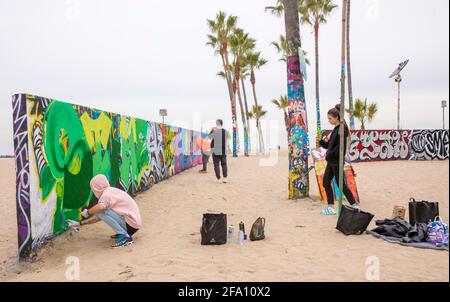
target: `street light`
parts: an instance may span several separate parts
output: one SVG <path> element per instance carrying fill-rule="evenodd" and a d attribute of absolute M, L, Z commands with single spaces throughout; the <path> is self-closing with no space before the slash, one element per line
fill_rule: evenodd
<path fill-rule="evenodd" d="M 445 131 L 445 109 L 447 106 L 447 101 L 445 100 L 443 100 L 441 104 L 443 111 L 443 128 Z"/>
<path fill-rule="evenodd" d="M 164 117 L 167 116 L 167 109 L 160 109 L 159 112 L 159 114 L 162 118 L 162 124 L 164 124 Z"/>
<path fill-rule="evenodd" d="M 400 129 L 400 85 L 402 81 L 402 77 L 401 77 L 400 73 L 403 69 L 408 64 L 409 60 L 403 61 L 405 62 L 400 63 L 396 70 L 391 74 L 389 78 L 391 78 L 395 77 L 395 82 L 397 83 L 398 87 L 398 103 L 397 108 L 398 106 L 397 115 L 397 127 L 399 131 Z"/>

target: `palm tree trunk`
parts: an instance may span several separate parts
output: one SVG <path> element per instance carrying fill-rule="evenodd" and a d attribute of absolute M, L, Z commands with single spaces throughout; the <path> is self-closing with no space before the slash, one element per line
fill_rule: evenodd
<path fill-rule="evenodd" d="M 232 117 L 233 137 L 233 157 L 238 157 L 237 144 L 238 137 L 237 136 L 237 122 L 236 103 L 236 95 L 237 93 L 235 80 L 233 80 L 233 92 L 232 111 Z"/>
<path fill-rule="evenodd" d="M 247 124 L 245 116 L 245 110 L 243 105 L 242 98 L 240 90 L 239 79 L 237 79 L 236 82 L 236 89 L 238 97 L 241 115 L 241 117 L 244 129 L 244 156 L 249 156 L 248 149 L 248 131 Z"/>
<path fill-rule="evenodd" d="M 319 146 L 319 142 L 321 139 L 321 123 L 320 106 L 319 85 L 319 24 L 317 20 L 314 26 L 315 44 L 315 66 L 316 94 L 316 102 L 317 124 L 316 145 L 317 149 Z"/>
<path fill-rule="evenodd" d="M 225 75 L 226 77 L 227 84 L 229 95 L 230 101 L 230 105 L 232 102 L 232 88 L 231 81 L 228 75 L 228 64 L 226 63 L 226 59 L 224 54 L 221 54 L 222 61 Z"/>
<path fill-rule="evenodd" d="M 260 119 L 258 117 L 256 120 L 258 132 L 259 140 L 259 150 L 260 154 L 265 154 L 265 149 L 262 130 L 260 123 Z"/>
<path fill-rule="evenodd" d="M 351 0 L 347 0 L 347 18 L 346 23 L 347 21 L 346 28 L 346 36 L 347 42 L 346 40 L 347 48 L 346 46 L 347 71 L 348 83 L 349 105 L 349 109 L 353 111 L 353 104 L 352 83 L 351 71 L 350 50 L 350 18 Z M 355 123 L 353 115 L 350 115 L 350 129 L 354 130 L 355 126 Z"/>
<path fill-rule="evenodd" d="M 260 122 L 257 121 L 257 127 L 259 139 L 259 151 L 262 155 L 263 154 L 265 153 L 265 149 L 263 137 L 263 134 Z M 254 100 L 255 106 L 257 107 L 259 106 L 258 103 L 256 92 L 256 81 L 253 69 L 251 72 L 251 79 L 252 89 Z"/>
<path fill-rule="evenodd" d="M 224 52 L 225 68 L 225 72 L 227 80 L 227 84 L 228 82 L 230 86 L 231 96 L 230 94 L 231 104 L 232 114 L 233 136 L 233 157 L 237 157 L 237 155 L 239 152 L 239 137 L 237 125 L 236 102 L 236 92 L 234 87 L 234 83 L 232 80 L 231 72 L 229 67 L 229 63 L 227 47 L 226 45 L 223 46 Z"/>
<path fill-rule="evenodd" d="M 342 37 L 341 46 L 341 90 L 340 103 L 341 107 L 339 135 L 340 137 L 339 160 L 339 177 L 338 179 L 339 189 L 338 200 L 339 198 L 338 216 L 339 218 L 340 214 L 342 205 L 343 193 L 343 183 L 344 153 L 344 134 L 345 94 L 345 65 L 346 59 L 345 55 L 346 35 L 346 22 L 347 4 L 347 0 L 343 0 L 342 21 L 342 29 L 341 33 Z"/>
<path fill-rule="evenodd" d="M 247 96 L 245 86 L 245 82 L 243 77 L 241 74 L 241 84 L 243 93 L 245 109 L 245 114 L 247 125 L 248 141 L 248 152 L 250 155 L 251 151 L 251 137 L 250 126 L 250 122 L 248 116 L 248 107 Z"/>
<path fill-rule="evenodd" d="M 304 84 L 300 69 L 299 54 L 297 53 L 288 57 L 287 64 L 288 92 L 289 105 L 288 110 L 288 115 L 290 124 L 289 141 L 289 199 L 299 199 L 309 197 L 309 180 L 308 157 L 309 152 L 307 118 L 306 105 L 304 93 Z M 287 41 L 297 49 L 301 46 L 300 37 L 298 6 L 297 0 L 283 0 Z"/>

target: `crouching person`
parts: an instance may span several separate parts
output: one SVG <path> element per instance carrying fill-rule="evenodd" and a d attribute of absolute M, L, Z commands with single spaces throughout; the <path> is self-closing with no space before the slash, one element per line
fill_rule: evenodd
<path fill-rule="evenodd" d="M 94 176 L 90 182 L 91 188 L 94 194 L 98 199 L 98 203 L 90 209 L 84 209 L 81 214 L 84 219 L 80 225 L 95 223 L 101 220 L 111 227 L 115 233 L 110 237 L 116 241 L 112 246 L 113 248 L 127 246 L 133 244 L 133 240 L 132 236 L 138 231 L 142 223 L 139 209 L 133 198 L 125 192 L 119 189 L 110 186 L 109 182 L 105 175 L 99 175 Z"/>

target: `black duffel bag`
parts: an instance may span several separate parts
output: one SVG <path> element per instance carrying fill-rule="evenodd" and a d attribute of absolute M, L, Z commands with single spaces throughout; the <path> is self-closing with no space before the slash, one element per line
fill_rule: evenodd
<path fill-rule="evenodd" d="M 203 219 L 202 226 L 200 230 L 201 236 L 201 245 L 219 245 L 226 244 L 227 240 L 227 218 L 226 214 L 220 213 L 222 214 L 211 214 L 203 214 Z"/>
<path fill-rule="evenodd" d="M 374 216 L 372 213 L 364 212 L 359 209 L 353 208 L 343 205 L 341 211 L 340 216 L 338 220 L 336 228 L 340 231 L 346 235 L 358 235 L 363 233 L 367 228 Z"/>
<path fill-rule="evenodd" d="M 439 202 L 417 201 L 413 198 L 410 198 L 409 207 L 409 223 L 413 226 L 419 223 L 424 223 L 428 224 L 430 221 L 434 221 L 437 216 L 439 216 Z"/>

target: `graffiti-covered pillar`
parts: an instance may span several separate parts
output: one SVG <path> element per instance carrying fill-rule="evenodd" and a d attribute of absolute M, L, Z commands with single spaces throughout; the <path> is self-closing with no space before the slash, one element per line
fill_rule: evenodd
<path fill-rule="evenodd" d="M 308 139 L 308 132 L 306 108 L 303 79 L 300 72 L 299 60 L 298 56 L 292 56 L 288 58 L 288 76 L 289 122 L 289 199 L 298 199 L 307 197 L 309 194 L 308 157 L 309 152 Z"/>
<path fill-rule="evenodd" d="M 292 55 L 288 57 L 287 64 L 288 90 L 288 98 L 289 104 L 288 108 L 289 130 L 288 138 L 289 158 L 289 199 L 300 199 L 309 196 L 308 156 L 309 150 L 308 131 L 306 113 L 306 108 L 303 77 L 301 73 L 299 55 L 297 50 Z M 296 0 L 283 0 L 286 34 L 287 43 L 293 48 L 298 50 L 301 46 L 299 21 L 298 4 Z"/>

